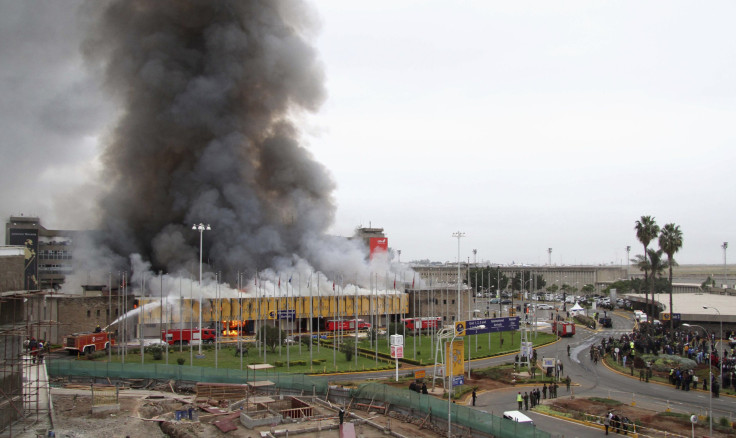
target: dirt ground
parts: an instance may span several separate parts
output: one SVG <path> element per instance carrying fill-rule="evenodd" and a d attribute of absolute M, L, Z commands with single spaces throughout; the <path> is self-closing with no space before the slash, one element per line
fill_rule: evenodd
<path fill-rule="evenodd" d="M 174 411 L 185 408 L 190 397 L 180 396 L 170 393 L 153 394 L 155 391 L 127 391 L 119 397 L 120 411 L 92 414 L 91 396 L 89 391 L 81 390 L 73 394 L 53 394 L 53 399 L 55 418 L 54 428 L 55 436 L 59 438 L 84 438 L 88 437 L 127 438 L 147 437 L 156 438 L 197 438 L 201 437 L 244 438 L 256 438 L 260 436 L 260 431 L 269 431 L 271 427 L 263 427 L 252 430 L 247 429 L 236 420 L 237 430 L 224 433 L 208 422 L 208 414 L 203 411 L 198 411 L 201 422 L 181 421 L 174 421 Z M 353 409 L 356 415 L 381 426 L 389 424 L 392 429 L 406 436 L 416 435 L 417 426 L 412 421 L 418 424 L 421 420 L 405 418 L 394 415 L 390 417 Z M 334 427 L 338 424 L 337 414 L 324 406 L 314 405 L 316 414 L 322 417 L 319 423 L 324 430 L 310 432 L 301 436 L 318 437 L 335 437 L 338 431 Z M 314 427 L 318 422 L 296 422 L 274 426 L 276 430 L 288 429 L 293 433 L 298 433 L 300 429 Z M 382 431 L 366 424 L 356 426 L 357 433 L 367 438 L 377 438 L 384 435 Z M 425 428 L 422 431 L 422 436 L 433 437 L 442 437 Z"/>
<path fill-rule="evenodd" d="M 691 425 L 688 420 L 670 416 L 663 416 L 656 412 L 623 404 L 611 407 L 605 403 L 584 398 L 570 400 L 568 399 L 554 399 L 547 404 L 557 411 L 569 413 L 583 412 L 594 415 L 602 416 L 606 415 L 609 411 L 619 416 L 624 416 L 629 418 L 633 422 L 639 420 L 643 426 L 687 436 L 691 435 Z M 695 428 L 695 432 L 696 436 L 705 436 L 709 434 L 708 425 L 698 424 Z M 736 430 L 729 433 L 721 432 L 717 432 L 714 426 L 713 437 L 732 437 L 736 434 Z"/>
<path fill-rule="evenodd" d="M 79 395 L 57 395 L 53 396 L 55 419 L 54 429 L 56 437 L 64 438 L 99 437 L 117 438 L 132 437 L 141 437 L 164 438 L 168 435 L 163 433 L 158 423 L 151 421 L 143 421 L 137 417 L 150 418 L 167 408 L 166 404 L 154 405 L 143 399 L 133 398 L 120 398 L 120 412 L 91 414 L 91 396 Z"/>

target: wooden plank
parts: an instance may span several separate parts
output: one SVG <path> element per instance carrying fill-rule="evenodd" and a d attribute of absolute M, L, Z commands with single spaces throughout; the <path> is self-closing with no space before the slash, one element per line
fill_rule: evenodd
<path fill-rule="evenodd" d="M 344 423 L 340 425 L 340 438 L 356 438 L 355 428 L 353 423 L 349 422 L 350 423 Z"/>

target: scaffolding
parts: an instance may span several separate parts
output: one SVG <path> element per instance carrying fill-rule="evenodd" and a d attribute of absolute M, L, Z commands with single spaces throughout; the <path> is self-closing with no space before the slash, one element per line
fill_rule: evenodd
<path fill-rule="evenodd" d="M 49 394 L 49 383 L 46 371 L 45 356 L 50 346 L 45 343 L 51 327 L 59 324 L 46 318 L 45 300 L 30 300 L 31 296 L 45 294 L 44 292 L 5 292 L 0 297 L 0 363 L 0 438 L 17 436 L 30 428 L 37 429 L 51 429 L 51 408 Z M 38 342 L 43 342 L 43 348 L 38 348 Z"/>

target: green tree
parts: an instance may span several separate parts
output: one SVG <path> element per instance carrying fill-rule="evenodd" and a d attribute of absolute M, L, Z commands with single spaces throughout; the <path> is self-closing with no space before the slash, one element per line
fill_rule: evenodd
<path fill-rule="evenodd" d="M 669 282 L 669 301 L 670 323 L 670 328 L 674 331 L 673 304 L 672 290 L 673 288 L 673 267 L 676 263 L 673 257 L 675 253 L 679 251 L 683 244 L 683 236 L 679 226 L 673 223 L 669 223 L 663 227 L 659 236 L 659 248 L 666 254 L 668 258 L 667 262 L 669 269 L 668 284 Z"/>
<path fill-rule="evenodd" d="M 508 286 L 509 282 L 509 278 L 496 267 L 484 267 L 482 268 L 475 268 L 471 269 L 469 274 L 470 282 L 470 287 L 474 290 L 478 290 L 485 289 L 489 291 L 502 290 Z"/>
<path fill-rule="evenodd" d="M 652 301 L 650 312 L 653 318 L 655 314 L 655 306 L 654 301 L 656 292 L 663 292 L 667 290 L 666 284 L 663 288 L 662 282 L 658 280 L 658 276 L 662 275 L 667 266 L 667 261 L 663 258 L 664 252 L 661 250 L 648 249 L 648 257 L 650 265 L 650 272 L 649 287 L 651 295 Z"/>
<path fill-rule="evenodd" d="M 354 340 L 351 338 L 345 338 L 341 346 L 340 347 L 340 351 L 344 353 L 345 357 L 348 362 L 352 359 L 354 354 L 355 348 Z"/>
<path fill-rule="evenodd" d="M 543 289 L 547 284 L 542 275 L 535 275 L 530 271 L 519 271 L 521 272 L 516 272 L 511 280 L 511 286 L 512 290 L 520 291 L 525 290 L 532 292 Z"/>
<path fill-rule="evenodd" d="M 582 287 L 581 291 L 586 294 L 594 293 L 595 289 L 594 285 L 590 284 L 586 284 Z"/>
<path fill-rule="evenodd" d="M 546 290 L 551 293 L 554 293 L 558 291 L 559 290 L 559 286 L 557 284 L 553 284 L 547 287 L 546 286 Z"/>
<path fill-rule="evenodd" d="M 641 242 L 644 248 L 644 259 L 646 260 L 648 255 L 647 251 L 649 243 L 659 234 L 659 227 L 656 223 L 655 218 L 650 216 L 643 216 L 635 222 L 636 238 Z M 650 289 L 652 292 L 652 305 L 654 300 L 654 295 L 653 288 L 654 286 L 653 281 Z M 645 292 L 645 309 L 648 304 L 648 297 L 646 289 Z M 647 271 L 645 271 L 645 285 L 648 285 L 648 278 Z"/>
<path fill-rule="evenodd" d="M 265 339 L 265 343 L 271 350 L 271 352 L 275 352 L 276 347 L 282 342 L 286 339 L 286 333 L 282 330 L 277 327 L 272 326 L 268 325 L 263 325 L 259 330 L 257 334 L 257 339 Z"/>

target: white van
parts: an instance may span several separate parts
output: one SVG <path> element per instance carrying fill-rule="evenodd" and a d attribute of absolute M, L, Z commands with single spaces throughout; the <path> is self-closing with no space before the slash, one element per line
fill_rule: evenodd
<path fill-rule="evenodd" d="M 534 425 L 533 421 L 527 416 L 518 410 L 512 411 L 507 411 L 503 413 L 503 417 L 510 420 L 520 423 L 524 424 L 528 424 L 532 426 Z"/>

